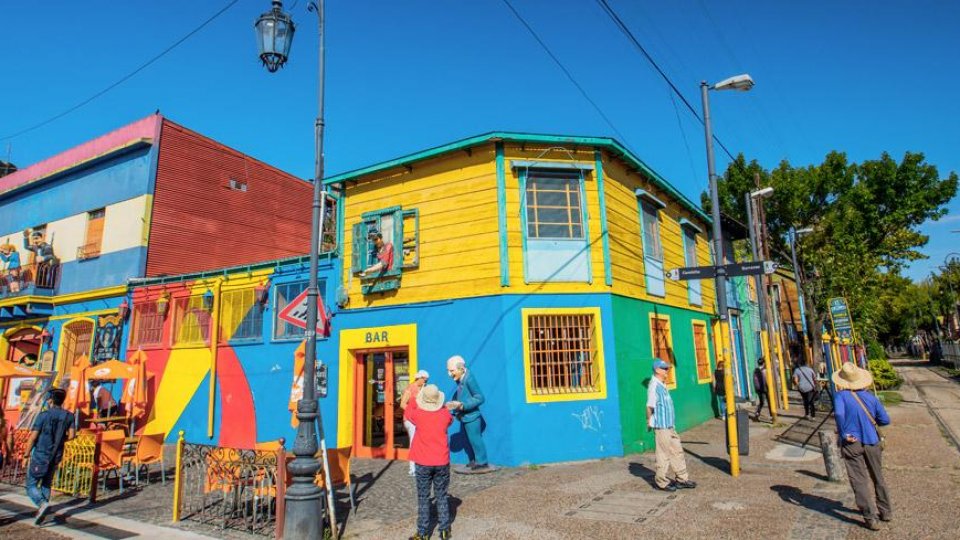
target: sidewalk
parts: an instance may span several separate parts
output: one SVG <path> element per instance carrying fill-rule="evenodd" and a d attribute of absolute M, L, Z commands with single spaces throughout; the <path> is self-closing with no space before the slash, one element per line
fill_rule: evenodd
<path fill-rule="evenodd" d="M 897 368 L 898 372 L 916 388 L 920 396 L 951 439 L 955 447 L 960 449 L 960 381 L 954 378 L 950 378 L 943 374 L 943 368 L 937 367 L 927 367 L 927 363 L 922 361 L 894 361 L 893 363 Z"/>

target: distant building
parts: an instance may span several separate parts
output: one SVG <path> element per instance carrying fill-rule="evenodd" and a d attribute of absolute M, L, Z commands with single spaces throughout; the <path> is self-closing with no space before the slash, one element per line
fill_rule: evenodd
<path fill-rule="evenodd" d="M 310 224 L 310 184 L 157 115 L 152 115 L 35 164 L 0 178 L 0 252 L 3 256 L 0 284 L 0 361 L 20 363 L 63 377 L 76 357 L 87 354 L 94 363 L 124 355 L 127 331 L 123 315 L 128 279 L 189 272 L 307 253 Z M 22 392 L 33 380 L 4 380 L 0 395 L 6 415 L 16 417 Z"/>
<path fill-rule="evenodd" d="M 17 171 L 17 167 L 12 163 L 0 160 L 0 177 L 2 177 L 13 173 Z"/>

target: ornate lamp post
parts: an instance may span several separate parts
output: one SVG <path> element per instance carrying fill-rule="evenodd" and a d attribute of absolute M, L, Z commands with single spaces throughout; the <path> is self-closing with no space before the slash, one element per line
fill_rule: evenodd
<path fill-rule="evenodd" d="M 324 107 L 324 0 L 309 3 L 308 9 L 318 14 L 319 54 L 318 116 L 315 121 L 315 167 L 313 185 L 311 241 L 309 254 L 310 272 L 307 294 L 307 326 L 305 330 L 306 346 L 304 364 L 303 398 L 297 403 L 298 428 L 293 450 L 295 458 L 289 465 L 292 483 L 285 496 L 284 537 L 299 539 L 318 539 L 322 537 L 321 492 L 314 482 L 315 475 L 320 468 L 316 455 L 318 450 L 318 428 L 320 432 L 320 449 L 326 475 L 328 515 L 333 538 L 338 536 L 331 482 L 323 435 L 323 424 L 316 397 L 316 341 L 318 293 L 318 257 L 324 206 L 326 195 L 322 188 L 324 165 L 323 147 Z M 282 11 L 282 2 L 273 0 L 271 10 L 261 15 L 255 24 L 260 59 L 269 72 L 275 72 L 287 61 L 295 29 L 291 16 Z"/>

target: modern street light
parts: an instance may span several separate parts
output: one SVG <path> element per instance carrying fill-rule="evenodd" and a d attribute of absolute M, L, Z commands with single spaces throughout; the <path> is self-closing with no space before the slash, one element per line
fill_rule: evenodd
<path fill-rule="evenodd" d="M 318 429 L 320 434 L 319 448 L 326 477 L 328 515 L 333 539 L 338 537 L 332 486 L 323 433 L 323 423 L 316 396 L 316 334 L 318 315 L 318 261 L 326 194 L 322 187 L 324 168 L 324 156 L 323 152 L 325 55 L 324 42 L 324 1 L 308 3 L 308 9 L 317 13 L 319 37 L 318 58 L 318 114 L 315 120 L 315 161 L 313 185 L 311 237 L 309 255 L 310 273 L 307 294 L 306 348 L 304 362 L 304 378 L 302 398 L 297 402 L 297 418 L 299 423 L 293 449 L 294 459 L 288 466 L 292 482 L 285 495 L 284 537 L 299 539 L 322 539 L 321 491 L 314 481 L 316 473 L 321 467 L 316 457 L 318 449 Z M 295 27 L 291 17 L 283 11 L 281 1 L 273 0 L 271 10 L 261 15 L 255 24 L 259 57 L 269 72 L 275 72 L 284 65 L 288 58 Z"/>
<path fill-rule="evenodd" d="M 723 246 L 719 198 L 714 158 L 713 141 L 708 94 L 709 90 L 734 90 L 747 91 L 755 85 L 752 79 L 748 74 L 742 74 L 724 80 L 712 86 L 705 81 L 700 82 L 704 122 L 709 184 L 711 192 L 712 228 L 715 255 L 717 259 L 716 291 L 721 332 L 723 333 L 721 343 L 727 343 L 727 333 L 728 313 L 726 293 L 726 273 L 723 267 Z M 727 431 L 730 460 L 731 476 L 739 476 L 739 459 L 733 388 L 733 377 L 728 355 L 724 354 L 724 375 L 725 405 L 727 416 Z"/>
<path fill-rule="evenodd" d="M 776 424 L 778 418 L 777 405 L 773 398 L 776 394 L 774 378 L 772 368 L 779 364 L 775 359 L 776 352 L 770 344 L 773 330 L 772 314 L 768 304 L 766 289 L 763 285 L 763 276 L 755 276 L 755 283 L 758 293 L 758 304 L 760 308 L 760 320 L 762 328 L 766 330 L 767 356 L 770 361 L 769 367 L 766 371 L 766 381 L 768 396 L 768 406 L 771 417 L 772 423 Z M 759 251 L 757 228 L 754 216 L 755 211 L 756 199 L 772 195 L 775 190 L 771 187 L 766 187 L 746 194 L 747 214 L 749 233 L 752 251 L 752 257 L 755 262 L 763 259 Z M 759 183 L 759 175 L 756 179 Z"/>

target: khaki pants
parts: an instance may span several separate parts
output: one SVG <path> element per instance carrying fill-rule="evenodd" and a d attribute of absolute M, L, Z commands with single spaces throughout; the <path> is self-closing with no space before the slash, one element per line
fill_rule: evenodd
<path fill-rule="evenodd" d="M 667 477 L 670 467 L 674 471 L 677 480 L 683 482 L 688 481 L 688 477 L 683 450 L 680 439 L 674 428 L 654 429 L 656 448 L 656 471 L 655 482 L 658 487 L 664 488 L 671 482 Z"/>
<path fill-rule="evenodd" d="M 866 519 L 875 520 L 880 516 L 887 517 L 892 517 L 892 510 L 888 493 L 882 473 L 882 452 L 878 445 L 864 445 L 860 442 L 843 444 L 841 448 L 841 454 L 844 459 L 850 482 L 855 495 L 855 502 Z"/>

